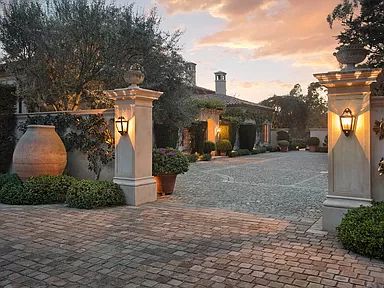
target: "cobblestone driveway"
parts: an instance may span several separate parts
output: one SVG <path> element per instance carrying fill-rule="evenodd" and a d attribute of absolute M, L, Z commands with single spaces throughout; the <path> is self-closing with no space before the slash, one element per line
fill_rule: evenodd
<path fill-rule="evenodd" d="M 312 222 L 265 218 L 259 216 L 215 209 L 195 209 L 163 201 L 137 208 L 125 207 L 88 211 L 84 211 L 57 206 L 35 206 L 13 207 L 0 205 L 0 287 L 176 287 L 372 287 L 383 287 L 384 263 L 357 256 L 341 249 L 333 237 L 309 230 Z"/>
<path fill-rule="evenodd" d="M 190 171 L 183 175 L 178 176 L 176 190 L 171 199 L 197 207 L 217 207 L 236 211 L 258 213 L 281 217 L 301 217 L 315 219 L 321 217 L 321 208 L 327 192 L 327 153 L 311 153 L 303 151 L 285 153 L 268 153 L 252 156 L 233 158 L 223 158 L 208 162 L 198 162 L 191 165 Z"/>

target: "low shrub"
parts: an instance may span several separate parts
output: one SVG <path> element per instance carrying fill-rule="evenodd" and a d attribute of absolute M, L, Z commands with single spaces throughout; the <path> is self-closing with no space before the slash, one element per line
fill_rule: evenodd
<path fill-rule="evenodd" d="M 63 175 L 58 176 L 44 176 L 32 177 L 27 180 L 24 184 L 24 191 L 28 196 L 30 203 L 24 203 L 27 204 L 45 204 L 64 203 L 68 189 L 78 180 L 74 177 Z"/>
<path fill-rule="evenodd" d="M 121 205 L 125 205 L 125 198 L 123 193 L 119 186 L 111 182 L 106 181 L 84 180 L 75 181 L 68 191 L 66 198 L 66 204 L 70 207 L 84 209 L 89 209 L 105 207 Z"/>
<path fill-rule="evenodd" d="M 239 156 L 251 155 L 249 154 L 251 154 L 250 150 L 246 149 L 241 149 L 237 150 Z"/>
<path fill-rule="evenodd" d="M 316 152 L 324 153 L 328 153 L 328 147 L 317 147 Z"/>
<path fill-rule="evenodd" d="M 306 148 L 306 143 L 308 142 L 304 139 L 299 138 L 295 138 L 291 140 L 289 146 L 289 150 L 297 150 L 301 149 Z"/>
<path fill-rule="evenodd" d="M 219 153 L 224 152 L 226 153 L 232 150 L 232 145 L 230 141 L 228 140 L 221 140 L 216 143 L 216 149 Z"/>
<path fill-rule="evenodd" d="M 263 146 L 259 146 L 261 147 L 254 148 L 251 152 L 252 155 L 257 154 L 265 153 L 267 150 L 267 148 Z"/>
<path fill-rule="evenodd" d="M 289 133 L 283 130 L 279 130 L 281 131 L 277 131 L 277 141 L 285 140 L 289 141 Z"/>
<path fill-rule="evenodd" d="M 14 182 L 21 183 L 21 181 L 17 175 L 16 174 L 12 174 L 6 173 L 8 174 L 0 174 L 0 189 L 6 184 L 9 182 Z"/>
<path fill-rule="evenodd" d="M 286 140 L 282 140 L 278 141 L 278 143 L 279 147 L 288 147 L 289 146 L 289 142 Z"/>
<path fill-rule="evenodd" d="M 317 137 L 310 137 L 308 141 L 308 146 L 319 146 L 320 142 L 319 138 Z"/>
<path fill-rule="evenodd" d="M 198 155 L 194 153 L 195 154 L 187 154 L 186 157 L 188 158 L 188 162 L 191 163 L 195 163 L 198 159 Z"/>
<path fill-rule="evenodd" d="M 201 161 L 210 161 L 212 157 L 211 154 L 207 153 L 200 155 L 198 159 Z"/>
<path fill-rule="evenodd" d="M 338 238 L 346 249 L 371 258 L 376 258 L 384 260 L 384 202 L 379 203 L 375 203 L 370 207 L 362 207 L 351 209 L 348 211 L 337 228 L 337 234 Z"/>
<path fill-rule="evenodd" d="M 205 141 L 203 147 L 203 152 L 206 154 L 211 153 L 211 152 L 216 150 L 216 146 L 214 142 L 209 141 Z"/>
<path fill-rule="evenodd" d="M 238 157 L 239 155 L 238 151 L 232 151 L 228 152 L 228 157 L 233 158 L 234 157 Z"/>
<path fill-rule="evenodd" d="M 155 176 L 159 175 L 176 174 L 180 174 L 184 173 L 188 171 L 189 160 L 186 155 L 179 151 L 175 149 L 171 148 L 160 148 L 158 149 L 154 149 L 152 155 L 152 174 Z"/>
<path fill-rule="evenodd" d="M 0 202 L 5 204 L 16 205 L 30 204 L 30 201 L 29 194 L 25 193 L 24 187 L 22 182 L 20 180 L 18 181 L 10 181 L 3 185 L 1 189 L 0 190 Z"/>

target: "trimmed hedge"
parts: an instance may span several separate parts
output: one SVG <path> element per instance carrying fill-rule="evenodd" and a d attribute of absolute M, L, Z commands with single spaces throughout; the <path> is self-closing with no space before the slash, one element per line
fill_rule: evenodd
<path fill-rule="evenodd" d="M 280 140 L 279 142 L 278 140 L 278 145 L 281 147 L 288 147 L 289 146 L 289 142 L 286 140 Z"/>
<path fill-rule="evenodd" d="M 84 209 L 89 209 L 105 207 L 121 205 L 125 205 L 125 198 L 123 193 L 119 186 L 111 182 L 105 181 L 83 180 L 79 180 L 74 183 L 68 190 L 66 200 L 66 204 L 70 207 Z"/>
<path fill-rule="evenodd" d="M 198 159 L 201 161 L 210 161 L 212 158 L 211 154 L 207 153 L 200 155 Z"/>
<path fill-rule="evenodd" d="M 338 238 L 346 249 L 371 258 L 376 258 L 384 260 L 384 202 L 379 203 L 375 203 L 370 207 L 360 207 L 352 209 L 348 211 L 337 228 L 337 236 Z"/>
<path fill-rule="evenodd" d="M 178 128 L 174 126 L 168 125 L 159 124 L 155 124 L 154 127 L 155 143 L 157 148 L 164 148 L 169 147 L 176 148 L 177 143 L 178 139 Z"/>
<path fill-rule="evenodd" d="M 12 159 L 15 143 L 14 131 L 16 126 L 16 121 L 14 113 L 17 99 L 14 93 L 15 88 L 11 86 L 1 84 L 0 87 L 0 160 L 0 173 L 6 173 L 9 169 Z"/>
<path fill-rule="evenodd" d="M 225 139 L 223 140 L 221 140 L 216 143 L 216 148 L 218 152 L 223 152 L 227 153 L 227 152 L 232 150 L 232 145 L 230 141 Z"/>
<path fill-rule="evenodd" d="M 11 174 L 5 173 L 7 174 L 0 174 L 0 191 L 2 187 L 9 182 L 20 183 L 22 182 L 16 174 Z"/>
<path fill-rule="evenodd" d="M 281 131 L 277 131 L 277 141 L 284 140 L 289 141 L 289 133 L 283 130 L 279 130 Z"/>
<path fill-rule="evenodd" d="M 198 121 L 200 122 L 196 122 L 192 123 L 190 128 L 189 128 L 191 140 L 191 145 L 192 153 L 196 153 L 202 154 L 203 152 L 205 137 L 208 125 L 206 121 Z"/>
<path fill-rule="evenodd" d="M 211 153 L 211 152 L 216 150 L 216 146 L 214 142 L 209 141 L 205 141 L 204 144 L 203 148 L 203 152 L 206 154 Z"/>
<path fill-rule="evenodd" d="M 317 137 L 310 137 L 308 141 L 308 145 L 311 146 L 319 146 L 320 142 L 319 138 Z"/>
<path fill-rule="evenodd" d="M 253 147 L 255 142 L 256 132 L 256 125 L 252 124 L 241 124 L 239 128 L 239 133 L 240 147 L 241 149 L 252 150 Z"/>
<path fill-rule="evenodd" d="M 228 157 L 233 158 L 234 157 L 238 157 L 239 155 L 238 151 L 232 151 L 228 152 Z"/>
<path fill-rule="evenodd" d="M 14 174 L 7 174 L 10 176 L 2 176 L 1 178 L 8 178 L 8 181 L 4 184 L 0 190 L 0 202 L 2 203 L 14 205 L 34 205 L 45 204 L 64 203 L 68 189 L 76 180 L 75 178 L 68 176 L 47 176 L 31 177 L 24 183 Z"/>

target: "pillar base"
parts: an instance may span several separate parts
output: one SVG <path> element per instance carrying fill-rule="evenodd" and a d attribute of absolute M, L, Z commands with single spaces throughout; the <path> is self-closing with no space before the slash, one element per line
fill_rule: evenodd
<path fill-rule="evenodd" d="M 153 202 L 157 200 L 156 183 L 152 176 L 148 177 L 142 178 L 134 178 L 114 177 L 113 180 L 114 183 L 118 184 L 124 193 L 127 205 L 136 206 L 149 202 Z"/>
<path fill-rule="evenodd" d="M 361 198 L 348 197 L 328 195 L 326 199 L 323 204 L 323 230 L 331 232 L 336 232 L 336 227 L 340 224 L 343 217 L 348 210 L 349 209 L 358 207 L 363 206 L 370 206 L 373 199 Z"/>

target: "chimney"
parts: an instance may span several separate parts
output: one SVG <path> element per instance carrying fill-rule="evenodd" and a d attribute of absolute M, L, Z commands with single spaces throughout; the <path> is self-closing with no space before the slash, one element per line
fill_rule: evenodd
<path fill-rule="evenodd" d="M 221 71 L 219 71 L 214 73 L 215 75 L 215 86 L 216 94 L 226 95 L 226 73 Z"/>
<path fill-rule="evenodd" d="M 196 86 L 196 64 L 192 62 L 187 62 L 186 65 L 187 75 L 190 81 L 191 85 Z"/>

